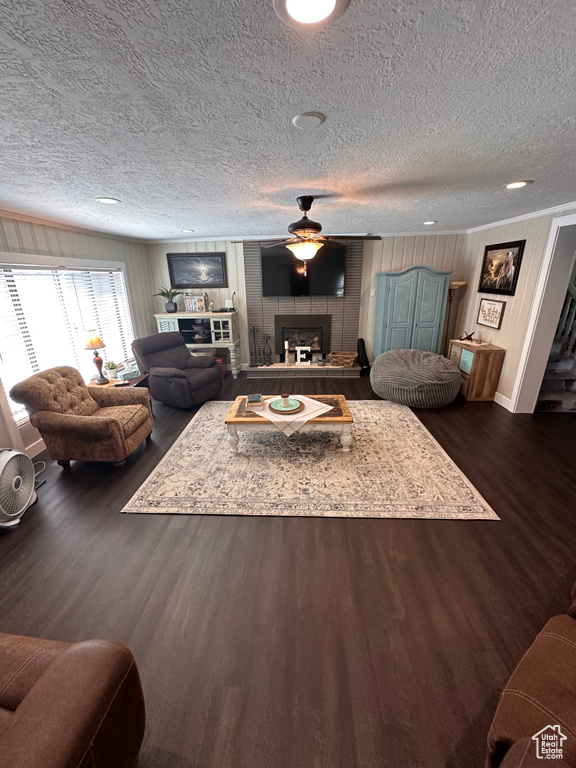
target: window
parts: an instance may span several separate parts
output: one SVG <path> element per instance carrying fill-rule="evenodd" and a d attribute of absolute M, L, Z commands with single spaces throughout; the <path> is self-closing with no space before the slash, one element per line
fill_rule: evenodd
<path fill-rule="evenodd" d="M 134 337 L 123 276 L 121 270 L 93 270 L 14 267 L 0 267 L 0 377 L 7 394 L 14 384 L 37 372 L 59 365 L 70 365 L 78 369 L 87 381 L 94 376 L 93 353 L 83 348 L 88 330 L 96 329 L 106 346 L 100 353 L 103 359 L 119 363 L 132 357 L 130 344 Z M 17 421 L 27 418 L 25 408 L 9 399 L 12 412 Z"/>

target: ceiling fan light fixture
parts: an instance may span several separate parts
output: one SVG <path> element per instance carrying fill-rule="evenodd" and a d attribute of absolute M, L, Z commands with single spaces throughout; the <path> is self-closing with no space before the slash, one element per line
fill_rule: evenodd
<path fill-rule="evenodd" d="M 323 243 L 307 240 L 296 243 L 290 244 L 286 246 L 298 259 L 305 261 L 312 259 L 316 254 L 316 253 L 323 245 Z"/>
<path fill-rule="evenodd" d="M 274 9 L 279 18 L 285 23 L 298 29 L 303 25 L 310 26 L 321 25 L 331 22 L 340 16 L 347 8 L 350 0 L 273 0 Z"/>

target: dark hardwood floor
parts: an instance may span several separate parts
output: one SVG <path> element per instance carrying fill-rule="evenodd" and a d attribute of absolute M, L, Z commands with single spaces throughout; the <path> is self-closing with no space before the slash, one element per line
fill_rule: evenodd
<path fill-rule="evenodd" d="M 38 501 L 15 531 L 0 536 L 0 629 L 4 631 L 75 641 L 95 637 L 118 639 L 129 645 L 137 657 L 147 701 L 148 725 L 139 765 L 143 768 L 468 768 L 482 767 L 486 735 L 501 686 L 548 617 L 567 608 L 572 580 L 576 579 L 576 416 L 568 414 L 513 415 L 493 403 L 458 402 L 447 408 L 418 412 L 418 416 L 494 508 L 502 521 L 458 521 L 121 515 L 120 510 L 193 416 L 156 403 L 153 443 L 141 445 L 121 471 L 103 465 L 74 463 L 68 473 L 49 462 Z M 315 393 L 342 392 L 351 400 L 373 398 L 367 378 L 356 380 L 291 381 L 291 390 Z M 250 381 L 243 378 L 227 382 L 220 399 L 229 400 L 247 391 L 279 392 L 281 380 Z"/>

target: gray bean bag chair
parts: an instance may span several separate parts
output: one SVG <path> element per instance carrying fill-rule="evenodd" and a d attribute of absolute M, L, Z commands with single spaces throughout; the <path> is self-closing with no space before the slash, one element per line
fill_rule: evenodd
<path fill-rule="evenodd" d="M 455 364 L 443 356 L 428 352 L 410 349 L 395 349 L 379 355 L 374 362 L 370 374 L 372 388 L 381 398 L 412 407 L 421 408 L 439 407 L 451 403 L 459 392 L 461 381 L 460 372 Z"/>

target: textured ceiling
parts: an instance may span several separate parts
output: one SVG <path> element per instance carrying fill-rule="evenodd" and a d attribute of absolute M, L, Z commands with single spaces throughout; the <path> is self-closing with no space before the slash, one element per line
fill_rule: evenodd
<path fill-rule="evenodd" d="M 283 234 L 289 222 L 299 217 L 294 198 L 299 194 L 329 193 L 335 197 L 317 201 L 311 212 L 328 233 L 374 233 L 460 230 L 576 200 L 576 17 L 573 0 L 351 0 L 348 10 L 333 24 L 319 30 L 295 30 L 281 23 L 268 0 L 82 0 L 0 0 L 0 208 L 124 235 L 148 238 L 180 238 L 182 228 L 195 229 L 195 237 Z M 290 121 L 295 114 L 312 109 L 326 113 L 327 121 L 314 132 L 299 131 Z M 536 183 L 515 193 L 502 188 L 506 181 L 533 178 Z M 119 197 L 123 204 L 106 208 L 93 200 L 100 195 Z M 439 221 L 434 229 L 421 226 L 426 218 Z"/>

